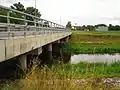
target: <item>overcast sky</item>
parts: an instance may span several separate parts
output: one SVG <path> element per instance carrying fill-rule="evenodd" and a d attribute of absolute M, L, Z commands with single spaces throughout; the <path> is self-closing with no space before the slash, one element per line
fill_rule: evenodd
<path fill-rule="evenodd" d="M 109 24 L 120 24 L 120 0 L 36 0 L 37 2 L 37 7 L 41 13 L 42 14 L 42 18 L 53 21 L 59 23 L 60 23 L 61 20 L 61 24 L 65 25 L 69 20 L 70 22 L 71 20 L 72 24 L 81 25 L 93 25 L 102 23 Z M 4 5 L 9 6 L 14 3 L 17 2 L 21 2 L 25 7 L 30 6 L 35 6 L 35 1 L 33 0 L 0 0 L 0 4 Z"/>

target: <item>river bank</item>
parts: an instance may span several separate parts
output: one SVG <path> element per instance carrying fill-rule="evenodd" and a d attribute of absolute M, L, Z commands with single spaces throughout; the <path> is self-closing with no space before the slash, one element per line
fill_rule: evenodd
<path fill-rule="evenodd" d="M 65 45 L 64 50 L 70 52 L 78 54 L 92 54 L 90 53 L 94 54 L 99 53 L 105 54 L 103 53 L 120 53 L 120 32 L 82 32 L 76 31 L 78 32 L 73 32 L 73 34 L 72 34 L 68 44 Z"/>

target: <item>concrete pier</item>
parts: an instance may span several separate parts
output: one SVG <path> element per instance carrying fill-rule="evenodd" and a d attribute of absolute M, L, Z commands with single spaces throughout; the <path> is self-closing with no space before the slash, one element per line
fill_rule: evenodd
<path fill-rule="evenodd" d="M 65 38 L 66 43 L 68 43 L 69 39 L 69 36 Z"/>
<path fill-rule="evenodd" d="M 48 63 L 48 64 L 52 65 L 53 64 L 52 51 L 52 44 L 49 44 L 45 47 L 47 47 L 47 53 L 48 61 L 47 59 Z"/>
<path fill-rule="evenodd" d="M 19 65 L 22 70 L 26 70 L 27 68 L 27 55 L 23 54 L 25 55 L 21 55 L 18 57 L 19 61 Z"/>
<path fill-rule="evenodd" d="M 48 44 L 44 46 L 43 46 L 42 50 L 43 50 L 42 54 L 40 56 L 41 59 L 44 64 L 52 65 L 53 63 L 52 50 L 52 43 Z"/>

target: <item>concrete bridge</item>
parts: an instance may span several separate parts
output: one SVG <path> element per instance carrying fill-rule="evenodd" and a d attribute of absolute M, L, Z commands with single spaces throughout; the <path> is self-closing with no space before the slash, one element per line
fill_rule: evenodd
<path fill-rule="evenodd" d="M 0 62 L 2 62 L 13 59 L 18 58 L 16 59 L 20 61 L 20 64 L 21 68 L 26 69 L 27 67 L 27 55 L 40 55 L 44 49 L 47 52 L 49 53 L 45 56 L 48 57 L 49 63 L 52 63 L 52 47 L 53 43 L 58 43 L 67 42 L 71 34 L 70 30 L 69 30 L 63 26 L 47 20 L 25 13 L 15 10 L 5 7 L 0 5 L 0 9 L 7 10 L 7 11 L 6 15 L 4 15 L 0 14 L 0 18 L 4 18 L 6 22 L 0 22 Z M 17 13 L 21 14 L 21 18 L 14 17 L 10 14 L 13 13 L 13 12 L 19 14 Z M 29 20 L 25 17 L 30 17 L 34 20 Z M 14 23 L 13 20 L 16 21 L 20 21 L 20 23 Z"/>

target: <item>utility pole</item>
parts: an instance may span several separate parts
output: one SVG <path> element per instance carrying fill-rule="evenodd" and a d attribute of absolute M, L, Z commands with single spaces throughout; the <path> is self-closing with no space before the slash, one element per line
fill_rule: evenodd
<path fill-rule="evenodd" d="M 4 0 L 3 1 L 3 3 L 1 2 L 4 6 Z"/>
<path fill-rule="evenodd" d="M 60 17 L 60 26 L 61 24 L 61 15 Z"/>
<path fill-rule="evenodd" d="M 35 17 L 37 13 L 36 12 L 36 0 L 35 1 Z"/>

